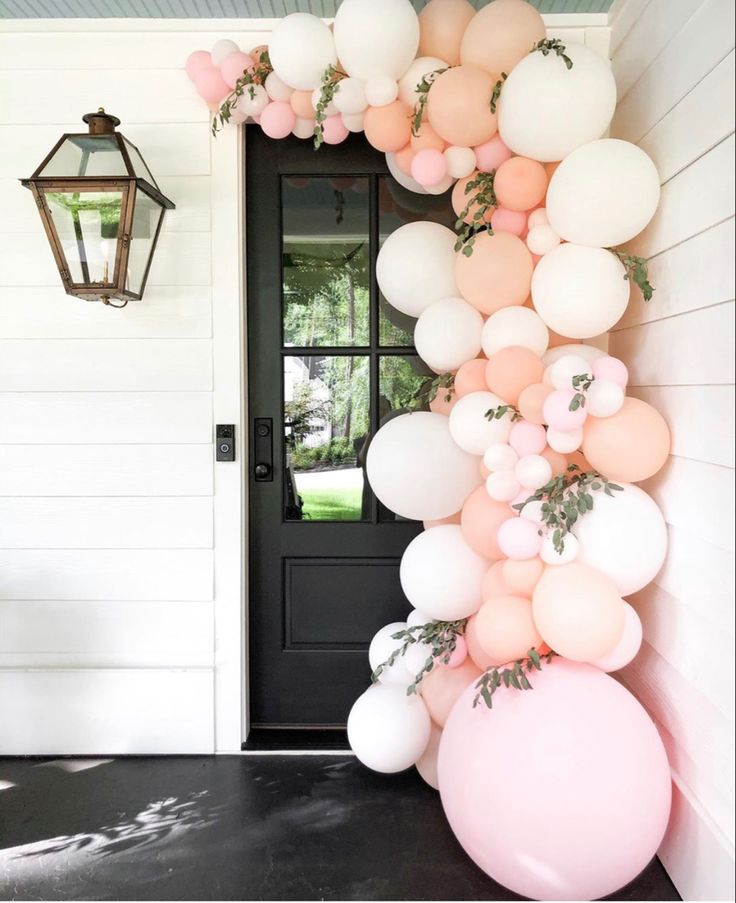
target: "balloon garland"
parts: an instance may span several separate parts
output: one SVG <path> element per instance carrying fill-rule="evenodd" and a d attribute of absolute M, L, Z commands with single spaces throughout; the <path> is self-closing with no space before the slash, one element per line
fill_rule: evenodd
<path fill-rule="evenodd" d="M 331 28 L 317 17 L 297 12 L 277 22 L 268 45 L 245 53 L 228 39 L 190 55 L 185 69 L 213 113 L 213 130 L 255 120 L 269 137 L 313 138 L 315 146 L 338 144 L 357 131 L 386 156 L 389 171 L 404 188 L 420 193 L 452 193 L 456 230 L 431 222 L 409 222 L 387 237 L 377 257 L 377 279 L 387 303 L 415 320 L 417 354 L 439 375 L 421 394 L 429 407 L 386 420 L 368 448 L 367 476 L 378 499 L 402 518 L 424 521 L 425 529 L 406 549 L 399 569 L 402 588 L 413 609 L 406 621 L 385 625 L 369 644 L 372 685 L 354 704 L 348 722 L 348 737 L 359 760 L 379 773 L 415 767 L 439 791 L 450 825 L 468 854 L 492 877 L 519 894 L 538 899 L 596 899 L 620 888 L 638 874 L 657 850 L 668 821 L 671 789 L 667 757 L 653 723 L 632 695 L 608 675 L 632 661 L 642 641 L 641 621 L 625 598 L 652 582 L 667 555 L 667 531 L 661 511 L 637 483 L 659 472 L 670 451 L 669 429 L 655 408 L 627 394 L 626 364 L 584 341 L 613 328 L 628 306 L 631 280 L 651 299 L 645 261 L 619 248 L 647 226 L 659 203 L 659 177 L 649 156 L 629 142 L 603 138 L 615 110 L 616 86 L 607 62 L 588 47 L 548 39 L 539 13 L 524 0 L 494 0 L 477 13 L 466 0 L 431 0 L 417 17 L 409 0 L 343 0 Z"/>

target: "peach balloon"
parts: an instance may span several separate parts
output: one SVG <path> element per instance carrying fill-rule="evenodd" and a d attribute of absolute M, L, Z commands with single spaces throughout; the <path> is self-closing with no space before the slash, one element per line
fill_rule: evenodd
<path fill-rule="evenodd" d="M 483 579 L 481 590 L 481 596 L 484 602 L 496 596 L 507 595 L 512 594 L 511 589 L 505 581 L 503 574 L 503 569 L 507 559 L 503 559 L 494 563 L 486 573 Z"/>
<path fill-rule="evenodd" d="M 553 478 L 566 472 L 568 464 L 568 458 L 564 455 L 550 448 L 546 448 L 541 454 L 551 465 Z M 586 470 L 590 470 L 589 465 L 586 469 Z"/>
<path fill-rule="evenodd" d="M 476 621 L 477 615 L 472 615 L 467 622 L 464 635 L 468 650 L 469 657 L 478 668 L 482 671 L 494 666 L 494 661 L 483 649 L 480 644 L 476 634 Z"/>
<path fill-rule="evenodd" d="M 422 122 L 418 135 L 412 135 L 410 139 L 410 144 L 412 149 L 415 153 L 421 150 L 430 149 L 442 151 L 446 148 L 446 143 L 434 130 L 428 122 Z"/>
<path fill-rule="evenodd" d="M 294 91 L 290 97 L 289 102 L 297 117 L 305 119 L 313 119 L 315 115 L 315 110 L 312 103 L 312 91 Z"/>
<path fill-rule="evenodd" d="M 447 399 L 447 392 L 444 388 L 440 388 L 435 396 L 429 403 L 430 412 L 442 414 L 448 416 L 454 407 L 458 400 L 458 396 L 454 393 L 451 394 L 449 402 Z"/>
<path fill-rule="evenodd" d="M 500 166 L 495 175 L 494 186 L 499 205 L 513 211 L 527 211 L 537 206 L 544 198 L 548 183 L 548 177 L 542 164 L 534 160 L 520 156 L 509 159 Z"/>
<path fill-rule="evenodd" d="M 489 389 L 508 403 L 517 406 L 520 396 L 527 387 L 541 383 L 544 371 L 544 365 L 540 357 L 529 349 L 519 346 L 509 346 L 493 354 L 485 365 L 485 380 Z"/>
<path fill-rule="evenodd" d="M 497 169 L 504 162 L 513 156 L 512 152 L 504 143 L 498 134 L 488 141 L 474 148 L 477 169 L 484 172 L 490 172 Z"/>
<path fill-rule="evenodd" d="M 589 662 L 606 655 L 616 646 L 623 632 L 625 619 L 624 604 L 613 582 L 596 568 L 577 562 L 546 567 L 533 593 L 533 614 L 536 625 L 544 640 L 559 654 L 575 661 Z"/>
<path fill-rule="evenodd" d="M 528 421 L 537 424 L 544 424 L 543 408 L 546 398 L 554 391 L 553 387 L 542 383 L 540 378 L 540 381 L 526 387 L 519 393 L 518 404 L 519 410 L 523 418 Z"/>
<path fill-rule="evenodd" d="M 494 231 L 504 231 L 509 232 L 520 237 L 526 232 L 527 224 L 527 218 L 525 212 L 513 211 L 499 206 L 495 211 L 491 219 L 491 226 Z"/>
<path fill-rule="evenodd" d="M 418 56 L 436 57 L 445 61 L 452 67 L 460 63 L 460 47 L 465 30 L 476 12 L 467 0 L 431 0 L 418 14 L 420 32 Z"/>
<path fill-rule="evenodd" d="M 532 615 L 532 605 L 530 599 L 517 595 L 506 595 L 493 598 L 483 604 L 475 616 L 475 633 L 480 646 L 496 665 L 500 665 L 523 658 L 529 649 L 541 643 L 542 639 L 534 623 Z"/>
<path fill-rule="evenodd" d="M 511 233 L 501 232 L 492 235 L 485 232 L 476 237 L 472 254 L 467 256 L 460 251 L 456 253 L 455 277 L 460 292 L 467 302 L 483 313 L 489 315 L 505 307 L 522 305 L 529 294 L 533 269 L 531 256 L 523 241 Z"/>
<path fill-rule="evenodd" d="M 491 472 L 486 466 L 481 458 L 479 465 L 479 470 L 482 477 L 484 481 L 489 477 Z"/>
<path fill-rule="evenodd" d="M 455 377 L 454 385 L 455 393 L 459 398 L 472 392 L 481 391 L 485 391 L 489 388 L 486 383 L 486 367 L 488 362 L 486 358 L 482 357 L 471 360 L 466 362 L 459 367 Z"/>
<path fill-rule="evenodd" d="M 507 560 L 502 563 L 502 578 L 512 594 L 516 594 L 531 598 L 534 589 L 542 575 L 545 566 L 541 559 L 537 557 L 526 560 Z"/>
<path fill-rule="evenodd" d="M 458 512 L 445 518 L 440 519 L 423 521 L 424 530 L 430 530 L 432 527 L 449 524 L 460 524 L 461 514 Z"/>
<path fill-rule="evenodd" d="M 475 194 L 474 190 L 467 191 L 467 187 L 469 183 L 477 178 L 479 172 L 475 171 L 468 176 L 460 179 L 456 182 L 451 195 L 451 201 L 453 209 L 458 218 L 468 206 L 468 211 L 463 218 L 465 222 L 472 223 L 475 214 L 478 209 L 478 204 L 471 200 Z M 490 208 L 483 217 L 484 222 L 489 223 L 496 208 Z"/>
<path fill-rule="evenodd" d="M 469 66 L 459 66 L 447 70 L 435 79 L 428 94 L 427 110 L 429 122 L 435 131 L 449 144 L 463 146 L 472 146 L 484 143 L 497 132 L 496 114 L 490 111 L 490 100 L 495 82 L 492 76 L 480 69 Z"/>
<path fill-rule="evenodd" d="M 385 152 L 395 152 L 401 150 L 411 139 L 411 110 L 399 100 L 381 107 L 370 107 L 366 110 L 364 120 L 364 129 L 366 137 L 370 144 L 378 150 Z"/>
<path fill-rule="evenodd" d="M 461 62 L 478 66 L 491 73 L 510 72 L 530 51 L 537 42 L 546 37 L 545 25 L 539 12 L 525 0 L 495 0 L 476 13 L 463 35 L 460 53 Z"/>
<path fill-rule="evenodd" d="M 475 490 L 467 499 L 461 511 L 461 528 L 463 537 L 474 552 L 490 560 L 494 560 L 504 557 L 498 545 L 497 538 L 498 530 L 501 524 L 512 517 L 513 513 L 507 504 L 495 501 L 489 497 L 483 484 Z"/>
<path fill-rule="evenodd" d="M 434 668 L 423 679 L 421 685 L 421 695 L 432 719 L 437 724 L 443 727 L 453 706 L 470 684 L 478 680 L 481 675 L 481 669 L 473 662 L 472 658 L 466 658 L 462 664 L 454 668 L 436 662 Z"/>
<path fill-rule="evenodd" d="M 566 456 L 568 465 L 575 465 L 579 467 L 582 472 L 587 472 L 593 469 L 583 454 L 579 449 Z"/>
<path fill-rule="evenodd" d="M 662 415 L 647 403 L 632 397 L 627 397 L 621 409 L 611 417 L 603 418 L 588 417 L 585 424 L 582 452 L 593 468 L 615 481 L 634 483 L 647 479 L 659 471 L 665 464 L 670 451 L 670 431 Z"/>
<path fill-rule="evenodd" d="M 411 166 L 415 153 L 410 143 L 395 153 L 395 161 L 399 168 L 409 176 L 411 173 Z"/>

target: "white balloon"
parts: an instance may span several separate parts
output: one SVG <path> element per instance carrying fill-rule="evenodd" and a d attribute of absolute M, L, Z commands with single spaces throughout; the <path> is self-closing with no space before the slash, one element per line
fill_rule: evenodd
<path fill-rule="evenodd" d="M 248 87 L 238 98 L 235 107 L 237 111 L 246 117 L 253 117 L 259 115 L 265 108 L 269 102 L 269 98 L 265 88 L 261 85 L 253 85 Z"/>
<path fill-rule="evenodd" d="M 423 626 L 433 620 L 431 617 L 419 609 L 414 608 L 408 616 L 406 622 L 408 627 Z"/>
<path fill-rule="evenodd" d="M 275 72 L 271 72 L 265 79 L 264 86 L 270 98 L 275 101 L 288 102 L 293 94 L 294 89 L 283 82 Z"/>
<path fill-rule="evenodd" d="M 476 163 L 474 148 L 451 145 L 444 150 L 444 154 L 447 164 L 448 175 L 455 179 L 463 178 L 469 175 L 474 171 Z"/>
<path fill-rule="evenodd" d="M 478 610 L 482 602 L 481 589 L 483 578 L 489 566 L 488 561 L 475 553 L 466 542 L 459 525 L 452 524 L 437 526 L 420 533 L 407 547 L 402 558 L 400 569 L 401 586 L 411 605 L 421 605 L 422 609 L 434 619 L 443 620 L 455 620 L 467 617 Z"/>
<path fill-rule="evenodd" d="M 604 656 L 590 663 L 603 671 L 610 672 L 618 670 L 624 667 L 634 659 L 640 649 L 643 638 L 643 630 L 641 621 L 635 610 L 628 602 L 624 601 L 624 609 L 625 617 L 623 634 L 613 650 Z"/>
<path fill-rule="evenodd" d="M 522 518 L 533 521 L 541 526 L 544 522 L 543 518 L 542 509 L 543 502 L 541 501 L 535 501 L 527 502 L 521 510 L 520 515 Z"/>
<path fill-rule="evenodd" d="M 496 471 L 513 470 L 519 459 L 517 452 L 507 443 L 497 443 L 488 447 L 484 453 L 483 462 L 486 468 L 490 471 Z"/>
<path fill-rule="evenodd" d="M 241 51 L 239 47 L 234 41 L 227 39 L 221 39 L 216 41 L 211 50 L 211 59 L 214 66 L 219 67 L 227 56 L 232 53 Z"/>
<path fill-rule="evenodd" d="M 430 185 L 426 186 L 426 193 L 437 196 L 443 194 L 453 185 L 454 181 L 453 177 L 448 174 L 438 183 L 434 185 Z"/>
<path fill-rule="evenodd" d="M 550 365 L 545 373 L 545 381 L 548 377 L 549 383 L 556 389 L 573 389 L 572 380 L 575 376 L 588 374 L 592 377 L 591 363 L 586 360 L 581 354 L 565 354 Z"/>
<path fill-rule="evenodd" d="M 293 129 L 292 130 L 292 134 L 301 139 L 313 138 L 316 121 L 312 119 L 297 118 Z"/>
<path fill-rule="evenodd" d="M 374 636 L 370 643 L 368 652 L 369 662 L 372 672 L 380 665 L 386 662 L 394 651 L 402 646 L 403 641 L 393 639 L 393 634 L 407 629 L 407 622 L 393 622 L 380 629 Z M 407 673 L 400 655 L 394 664 L 384 669 L 379 677 L 380 683 L 390 683 L 408 686 Z"/>
<path fill-rule="evenodd" d="M 376 75 L 388 75 L 397 80 L 404 74 L 416 56 L 419 42 L 419 27 L 418 18 L 409 0 L 343 0 L 336 12 L 333 28 L 338 57 L 345 71 L 351 76 L 366 80 Z"/>
<path fill-rule="evenodd" d="M 515 468 L 515 475 L 521 486 L 525 489 L 535 491 L 546 485 L 550 480 L 552 476 L 552 470 L 550 462 L 541 455 L 532 454 L 522 457 L 518 462 Z"/>
<path fill-rule="evenodd" d="M 486 480 L 486 491 L 490 498 L 500 502 L 511 502 L 520 494 L 522 487 L 513 469 L 496 471 L 490 474 Z"/>
<path fill-rule="evenodd" d="M 477 357 L 481 347 L 481 333 L 484 320 L 478 311 L 461 298 L 446 298 L 432 304 L 421 313 L 414 329 L 414 341 L 417 352 L 429 367 L 438 372 L 444 372 L 458 369 L 462 364 Z"/>
<path fill-rule="evenodd" d="M 596 379 L 586 393 L 586 411 L 591 416 L 602 418 L 613 416 L 622 408 L 625 398 L 625 390 L 611 380 Z"/>
<path fill-rule="evenodd" d="M 624 266 L 616 256 L 607 250 L 565 243 L 544 256 L 538 263 L 533 273 L 531 287 L 533 304 L 545 324 L 559 334 L 573 338 L 591 338 L 607 331 L 620 319 L 627 307 L 630 291 Z"/>
<path fill-rule="evenodd" d="M 404 188 L 417 194 L 423 195 L 427 195 L 429 192 L 415 180 L 398 166 L 395 153 L 386 153 L 385 156 L 388 168 L 391 175 L 396 182 Z"/>
<path fill-rule="evenodd" d="M 448 417 L 430 412 L 416 412 L 392 418 L 378 430 L 368 449 L 366 467 L 368 479 L 375 494 L 383 504 L 402 517 L 417 520 L 434 520 L 448 517 L 458 512 L 467 498 L 481 482 L 477 458 L 460 449 L 450 435 Z"/>
<path fill-rule="evenodd" d="M 562 454 L 568 454 L 580 448 L 583 440 L 583 429 L 579 428 L 574 430 L 566 431 L 548 428 L 547 433 L 547 441 L 549 446 L 555 451 Z"/>
<path fill-rule="evenodd" d="M 568 355 L 575 355 L 581 357 L 590 364 L 601 357 L 606 356 L 606 352 L 592 345 L 584 344 L 568 344 L 554 347 L 549 349 L 543 356 L 543 362 L 546 367 L 549 367 L 562 357 Z"/>
<path fill-rule="evenodd" d="M 499 104 L 499 133 L 506 146 L 517 154 L 543 162 L 560 161 L 578 147 L 601 137 L 610 124 L 615 108 L 617 96 L 616 84 L 608 61 L 585 45 L 568 43 L 565 52 L 574 64 L 568 71 L 563 60 L 554 53 L 545 56 L 540 52 L 531 53 L 516 65 L 505 81 Z"/>
<path fill-rule="evenodd" d="M 455 234 L 445 226 L 431 222 L 418 221 L 404 225 L 389 235 L 379 251 L 376 266 L 377 281 L 386 300 L 399 311 L 416 318 L 430 305 L 445 298 L 458 296 L 459 292 L 455 280 Z"/>
<path fill-rule="evenodd" d="M 580 542 L 580 560 L 596 568 L 612 579 L 622 596 L 628 596 L 642 589 L 654 579 L 664 562 L 668 541 L 666 524 L 660 509 L 648 494 L 634 484 L 623 484 L 623 491 L 615 491 L 612 497 L 600 490 L 593 492 L 594 507 L 577 521 L 572 530 Z"/>
<path fill-rule="evenodd" d="M 546 212 L 546 208 L 542 207 L 530 212 L 527 219 L 527 228 L 530 230 L 538 226 L 549 225 L 549 221 Z"/>
<path fill-rule="evenodd" d="M 579 545 L 578 541 L 574 535 L 570 533 L 566 534 L 563 538 L 563 543 L 564 547 L 561 553 L 555 549 L 552 534 L 548 533 L 543 539 L 540 551 L 540 557 L 544 563 L 552 566 L 568 564 L 576 560 L 579 555 Z"/>
<path fill-rule="evenodd" d="M 399 89 L 397 81 L 389 76 L 381 75 L 377 75 L 369 78 L 365 83 L 365 96 L 367 101 L 370 106 L 377 107 L 385 106 L 393 102 L 398 97 Z"/>
<path fill-rule="evenodd" d="M 354 704 L 348 717 L 347 730 L 349 743 L 357 758 L 370 769 L 383 773 L 394 773 L 402 771 L 414 765 L 424 753 L 429 742 L 431 730 L 431 720 L 424 703 L 419 695 L 408 696 L 404 688 L 394 685 L 375 684 L 359 697 Z"/>
<path fill-rule="evenodd" d="M 521 346 L 529 349 L 539 356 L 543 355 L 548 347 L 549 335 L 547 327 L 538 313 L 526 307 L 514 306 L 500 309 L 491 315 L 484 325 L 481 338 L 482 348 L 487 358 L 507 346 Z"/>
<path fill-rule="evenodd" d="M 560 244 L 560 237 L 549 224 L 542 224 L 530 228 L 526 238 L 526 244 L 531 253 L 539 256 L 543 256 L 548 253 Z"/>
<path fill-rule="evenodd" d="M 494 444 L 507 442 L 512 425 L 511 415 L 507 411 L 501 419 L 488 419 L 485 415 L 490 409 L 502 406 L 506 403 L 493 393 L 486 391 L 476 391 L 463 396 L 457 400 L 449 414 L 449 428 L 453 440 L 464 451 L 474 455 L 483 455 L 488 447 Z"/>
<path fill-rule="evenodd" d="M 448 64 L 439 58 L 424 56 L 414 60 L 399 80 L 399 99 L 407 106 L 413 110 L 419 100 L 418 86 L 429 73 L 448 68 Z"/>
<path fill-rule="evenodd" d="M 307 13 L 292 13 L 279 20 L 271 33 L 269 41 L 269 55 L 274 71 L 285 84 L 297 90 L 312 90 L 319 87 L 326 70 L 337 63 L 337 55 L 331 30 L 322 19 Z"/>
<path fill-rule="evenodd" d="M 417 770 L 424 781 L 436 790 L 438 790 L 439 786 L 437 765 L 439 746 L 442 733 L 442 729 L 433 722 L 431 726 L 431 731 L 429 743 L 425 751 L 416 763 Z"/>
<path fill-rule="evenodd" d="M 352 115 L 364 112 L 368 105 L 366 97 L 366 87 L 365 82 L 359 79 L 349 77 L 340 81 L 334 95 L 334 104 L 338 111 L 343 114 Z"/>
<path fill-rule="evenodd" d="M 549 221 L 556 232 L 567 241 L 601 248 L 619 245 L 632 239 L 646 227 L 656 211 L 660 196 L 660 184 L 657 169 L 647 154 L 634 144 L 619 139 L 603 139 L 581 146 L 562 161 L 550 180 L 546 202 Z"/>
<path fill-rule="evenodd" d="M 355 114 L 342 114 L 341 118 L 345 126 L 350 132 L 357 133 L 364 131 L 364 113 L 359 113 Z"/>
<path fill-rule="evenodd" d="M 432 657 L 432 647 L 430 643 L 416 643 L 409 646 L 403 657 L 404 681 L 404 685 L 407 686 L 421 673 L 428 658 Z"/>

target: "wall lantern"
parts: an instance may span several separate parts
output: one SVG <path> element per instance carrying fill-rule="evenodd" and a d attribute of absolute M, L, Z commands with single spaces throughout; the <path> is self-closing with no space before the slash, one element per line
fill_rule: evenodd
<path fill-rule="evenodd" d="M 98 112 L 86 114 L 83 118 L 89 129 L 88 133 L 64 134 L 31 177 L 20 181 L 33 193 L 67 294 L 117 307 L 142 297 L 165 211 L 176 207 L 161 191 L 137 148 L 115 129 L 121 121 L 100 108 Z"/>

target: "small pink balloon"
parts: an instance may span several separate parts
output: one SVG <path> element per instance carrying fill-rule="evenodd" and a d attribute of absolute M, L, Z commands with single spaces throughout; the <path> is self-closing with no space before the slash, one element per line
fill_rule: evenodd
<path fill-rule="evenodd" d="M 447 666 L 453 669 L 461 666 L 466 660 L 468 653 L 467 644 L 464 636 L 458 635 L 456 638 L 455 648 L 451 654 Z"/>
<path fill-rule="evenodd" d="M 500 207 L 496 209 L 491 218 L 491 226 L 494 231 L 509 232 L 520 237 L 525 233 L 527 225 L 527 216 L 525 212 L 513 211 Z"/>
<path fill-rule="evenodd" d="M 289 135 L 294 127 L 296 120 L 296 116 L 290 104 L 285 102 L 278 102 L 274 101 L 269 103 L 263 110 L 261 114 L 260 125 L 264 133 L 269 137 L 275 139 L 279 139 L 284 138 Z"/>
<path fill-rule="evenodd" d="M 211 55 L 208 51 L 198 50 L 190 54 L 185 63 L 185 70 L 192 82 L 198 74 L 205 69 L 213 68 Z"/>
<path fill-rule="evenodd" d="M 596 667 L 607 672 L 617 671 L 631 662 L 636 656 L 641 646 L 643 635 L 642 625 L 637 613 L 631 605 L 624 600 L 624 627 L 623 634 L 614 648 L 604 656 L 590 663 Z"/>
<path fill-rule="evenodd" d="M 498 134 L 488 141 L 474 148 L 476 156 L 476 164 L 479 171 L 488 172 L 499 168 L 498 167 L 504 162 L 512 157 L 512 152 L 503 142 Z"/>
<path fill-rule="evenodd" d="M 508 444 L 516 451 L 520 458 L 529 455 L 539 455 L 547 445 L 546 432 L 543 426 L 522 420 L 515 423 L 512 427 L 509 435 Z"/>
<path fill-rule="evenodd" d="M 527 519 L 516 517 L 503 522 L 498 531 L 497 541 L 501 551 L 511 560 L 525 560 L 536 557 L 541 550 L 542 538 L 539 534 L 539 525 Z"/>
<path fill-rule="evenodd" d="M 215 67 L 211 66 L 199 71 L 194 79 L 195 86 L 200 96 L 208 103 L 214 104 L 218 103 L 226 96 L 230 93 L 230 88 L 223 79 L 219 69 Z"/>
<path fill-rule="evenodd" d="M 249 71 L 253 69 L 255 64 L 252 58 L 249 54 L 240 51 L 236 51 L 227 55 L 221 64 L 220 69 L 223 78 L 230 88 L 235 88 L 237 81 L 241 78 L 245 71 Z"/>
<path fill-rule="evenodd" d="M 545 398 L 543 409 L 543 416 L 545 421 L 552 429 L 564 431 L 573 431 L 583 426 L 587 416 L 584 406 L 580 406 L 575 410 L 569 410 L 576 393 L 572 390 L 556 390 Z"/>
<path fill-rule="evenodd" d="M 624 390 L 627 386 L 629 375 L 626 365 L 620 360 L 611 356 L 604 356 L 593 362 L 592 367 L 593 374 L 596 379 L 607 380 L 614 382 Z"/>
<path fill-rule="evenodd" d="M 422 187 L 431 187 L 440 183 L 445 177 L 447 173 L 447 161 L 443 153 L 437 149 L 427 148 L 417 152 L 411 162 L 411 175 Z"/>
<path fill-rule="evenodd" d="M 323 124 L 323 137 L 326 144 L 331 145 L 336 145 L 347 139 L 349 131 L 346 127 L 340 114 L 337 114 L 326 118 Z"/>

